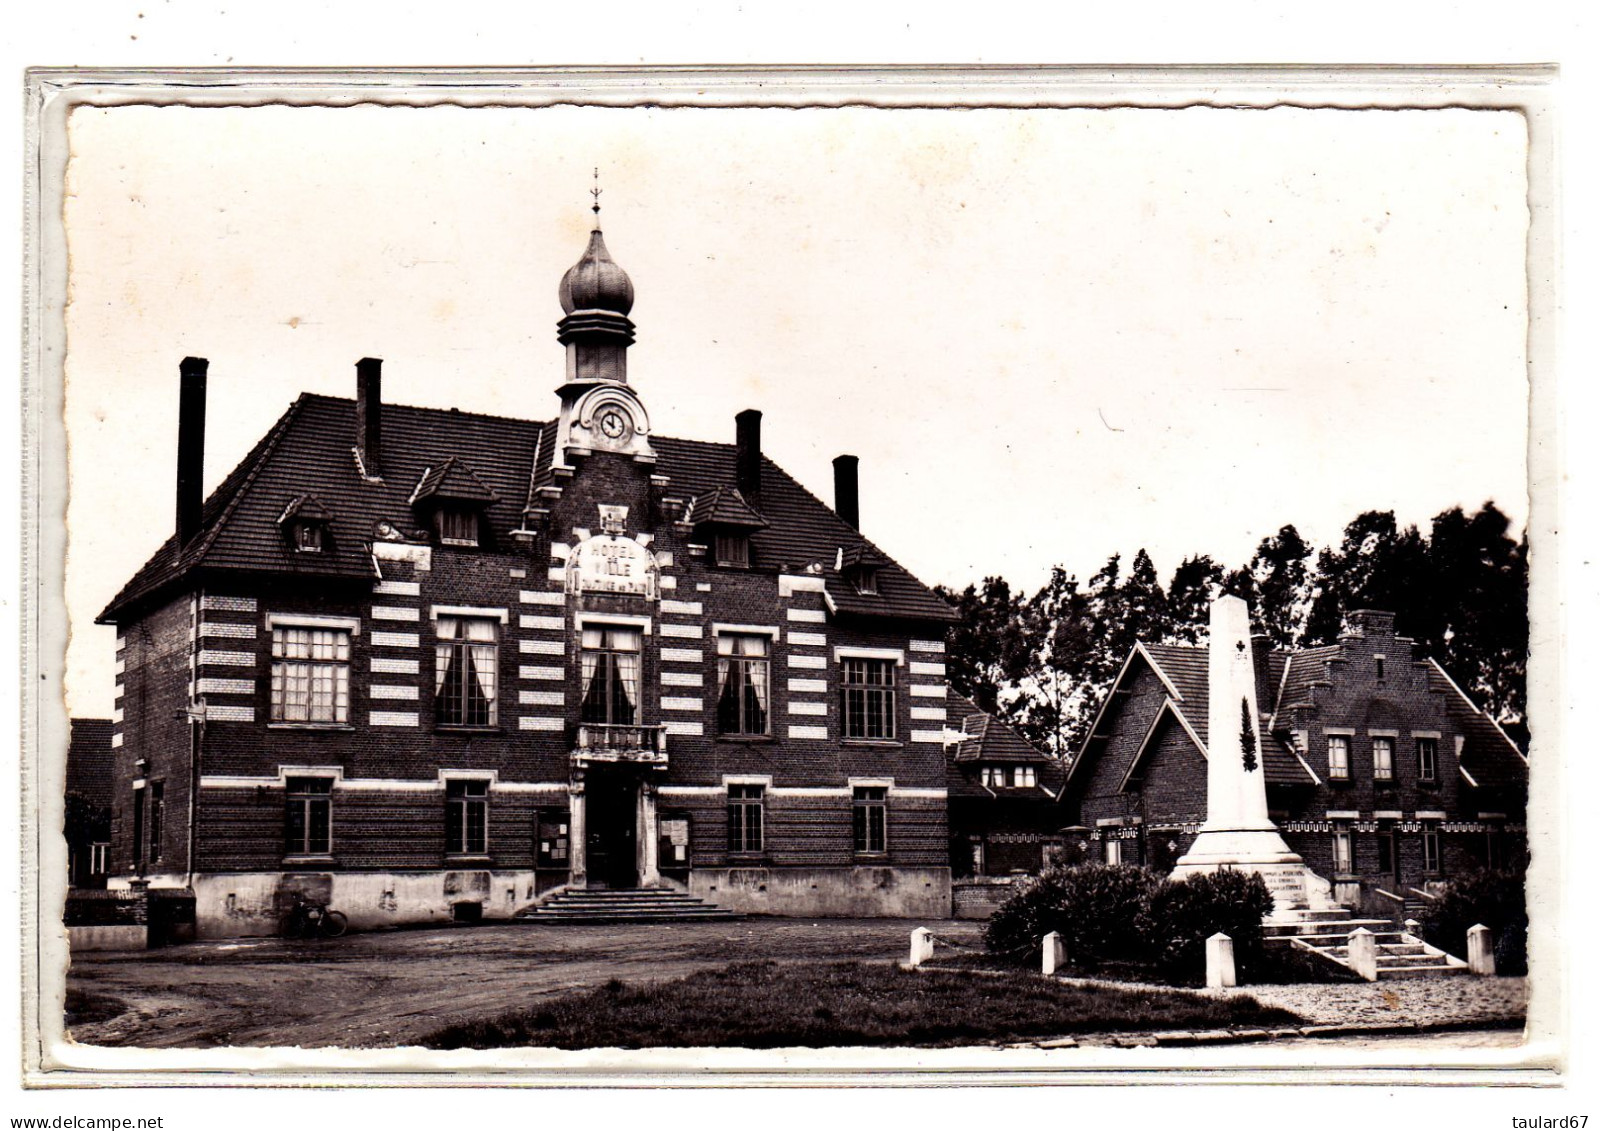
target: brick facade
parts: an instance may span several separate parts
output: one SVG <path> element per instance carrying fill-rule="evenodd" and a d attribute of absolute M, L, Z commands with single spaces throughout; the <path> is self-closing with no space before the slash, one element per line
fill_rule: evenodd
<path fill-rule="evenodd" d="M 485 916 L 508 916 L 562 885 L 678 884 L 736 908 L 807 914 L 947 914 L 949 899 L 944 742 L 944 605 L 757 452 L 645 436 L 643 411 L 608 353 L 606 378 L 568 380 L 559 426 L 377 404 L 376 383 L 363 385 L 361 403 L 303 396 L 206 505 L 200 533 L 164 548 L 102 616 L 120 631 L 112 877 L 196 890 L 203 934 L 269 933 L 296 892 L 331 901 L 358 926 L 448 918 L 468 902 Z M 585 723 L 584 625 L 628 627 L 641 633 L 629 729 Z M 718 635 L 734 628 L 768 642 L 765 734 L 718 734 Z M 449 726 L 438 693 L 445 620 L 465 615 L 494 636 L 469 648 L 473 688 L 492 688 L 492 718 Z M 843 664 L 853 654 L 867 654 L 892 670 L 892 738 L 850 739 L 841 715 Z M 710 546 L 721 527 L 693 520 L 692 501 L 734 486 L 754 456 L 748 565 L 718 565 Z M 311 721 L 283 718 L 299 670 L 273 651 L 275 629 L 334 641 L 315 669 L 344 713 Z M 761 841 L 751 852 L 730 852 L 729 783 L 761 788 Z M 633 415 L 623 441 L 579 437 L 584 405 L 597 396 Z M 476 546 L 444 540 L 428 506 L 429 493 L 474 509 Z M 467 820 L 483 824 L 482 841 L 447 842 L 462 780 L 483 792 Z M 854 584 L 841 568 L 847 552 L 882 567 L 880 586 Z M 302 513 L 322 524 L 312 551 L 297 543 Z M 885 815 L 864 850 L 858 806 Z M 151 843 L 152 788 L 161 786 L 160 849 Z M 191 779 L 198 780 L 194 861 L 188 860 Z M 327 800 L 290 797 L 289 785 L 310 780 Z M 595 561 L 628 577 L 610 591 Z M 581 309 L 562 323 L 588 333 Z M 363 362 L 362 380 L 376 382 L 377 362 Z"/>
<path fill-rule="evenodd" d="M 1396 915 L 1415 892 L 1471 868 L 1514 865 L 1525 851 L 1527 761 L 1500 731 L 1412 641 L 1394 634 L 1392 613 L 1354 613 L 1337 645 L 1291 652 L 1269 651 L 1257 638 L 1258 685 L 1269 807 L 1288 844 L 1312 870 L 1330 881 L 1340 902 L 1383 916 Z M 1071 773 L 1066 797 L 1096 856 L 1167 869 L 1187 850 L 1206 814 L 1205 648 L 1141 647 L 1130 657 Z M 1330 763 L 1329 738 L 1348 743 L 1344 776 Z M 1419 743 L 1432 750 L 1432 777 L 1423 775 Z M 1349 846 L 1348 867 L 1335 860 L 1335 838 Z M 1390 743 L 1386 760 L 1376 750 Z"/>

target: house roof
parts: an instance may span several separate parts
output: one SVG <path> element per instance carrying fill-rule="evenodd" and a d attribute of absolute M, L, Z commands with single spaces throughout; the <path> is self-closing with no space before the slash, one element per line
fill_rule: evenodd
<path fill-rule="evenodd" d="M 481 480 L 465 462 L 451 455 L 440 464 L 425 471 L 413 494 L 413 501 L 421 501 L 429 498 L 486 504 L 496 500 L 497 494 Z"/>
<path fill-rule="evenodd" d="M 986 712 L 958 693 L 947 690 L 946 704 L 948 725 L 962 732 L 963 738 L 946 744 L 947 786 L 952 797 L 995 798 L 997 794 L 979 782 L 979 769 L 987 765 L 1030 765 L 1036 767 L 1037 789 L 1051 800 L 1057 797 L 1065 781 L 1065 770 L 1060 761 L 1034 746 L 1003 721 Z"/>
<path fill-rule="evenodd" d="M 109 719 L 71 718 L 66 767 L 66 792 L 79 794 L 95 806 L 110 806 L 113 796 L 114 750 L 112 746 L 113 722 Z"/>
<path fill-rule="evenodd" d="M 763 529 L 770 525 L 764 517 L 748 504 L 736 487 L 718 487 L 696 497 L 687 520 L 694 525 L 710 525 L 752 530 Z"/>
<path fill-rule="evenodd" d="M 483 529 L 488 544 L 505 543 L 522 522 L 523 505 L 539 484 L 550 484 L 555 432 L 549 423 L 430 408 L 384 404 L 382 479 L 363 478 L 353 450 L 357 430 L 354 400 L 303 393 L 205 501 L 198 533 L 183 548 L 170 536 L 100 614 L 101 622 L 114 622 L 194 576 L 232 573 L 360 579 L 374 578 L 370 547 L 377 525 L 385 522 L 410 535 L 419 525 L 412 496 L 428 477 L 443 484 L 475 481 L 482 490 Z M 841 549 L 876 547 L 774 463 L 762 459 L 762 518 L 769 524 L 752 534 L 752 569 L 820 575 L 836 613 L 944 622 L 956 619 L 948 604 L 887 556 L 874 594 L 861 594 L 840 579 L 835 564 Z M 692 499 L 722 489 L 732 497 L 736 480 L 735 445 L 651 436 L 659 459 L 651 471 L 668 477 L 670 494 Z M 310 493 L 330 511 L 331 543 L 315 556 L 297 554 L 276 525 L 287 506 Z"/>

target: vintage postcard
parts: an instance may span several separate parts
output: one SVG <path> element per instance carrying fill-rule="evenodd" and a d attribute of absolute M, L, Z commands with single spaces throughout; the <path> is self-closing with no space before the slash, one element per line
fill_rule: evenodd
<path fill-rule="evenodd" d="M 1549 1081 L 1562 1061 L 1557 665 L 1529 640 L 1556 639 L 1550 72 L 1462 69 L 1404 73 L 991 71 L 435 73 L 33 72 L 29 87 L 37 148 L 28 388 L 34 613 L 29 743 L 32 1078 L 38 1083 L 375 1081 L 574 1083 L 774 1082 L 1131 1079 L 1134 1070 L 1207 1068 L 1254 1080 Z"/>

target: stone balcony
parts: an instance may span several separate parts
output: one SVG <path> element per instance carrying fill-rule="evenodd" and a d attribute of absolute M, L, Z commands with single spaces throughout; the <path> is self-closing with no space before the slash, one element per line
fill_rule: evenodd
<path fill-rule="evenodd" d="M 575 766 L 595 764 L 632 764 L 665 768 L 668 760 L 665 725 L 624 725 L 584 723 L 577 726 L 576 739 L 571 756 Z"/>

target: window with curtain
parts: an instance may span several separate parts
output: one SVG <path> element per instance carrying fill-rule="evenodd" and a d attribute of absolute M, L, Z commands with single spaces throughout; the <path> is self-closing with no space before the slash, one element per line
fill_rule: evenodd
<path fill-rule="evenodd" d="M 720 733 L 739 735 L 765 735 L 769 732 L 770 655 L 771 641 L 767 636 L 750 634 L 722 634 L 717 637 L 718 665 L 718 728 Z"/>
<path fill-rule="evenodd" d="M 450 855 L 464 855 L 479 856 L 487 855 L 487 832 L 488 782 L 484 780 L 449 780 L 446 789 L 446 853 Z"/>
<path fill-rule="evenodd" d="M 273 629 L 273 656 L 271 702 L 272 722 L 343 724 L 349 719 L 349 666 L 351 633 L 345 629 L 275 625 Z"/>
<path fill-rule="evenodd" d="M 1328 747 L 1328 774 L 1330 779 L 1349 780 L 1349 761 L 1350 739 L 1348 735 L 1331 735 L 1327 737 Z"/>
<path fill-rule="evenodd" d="M 318 777 L 292 777 L 287 780 L 285 854 L 290 856 L 305 855 L 328 855 L 331 851 L 331 779 Z"/>
<path fill-rule="evenodd" d="M 491 726 L 497 724 L 498 619 L 440 615 L 436 621 L 436 723 L 449 726 Z"/>
<path fill-rule="evenodd" d="M 1372 738 L 1374 780 L 1382 782 L 1391 782 L 1394 777 L 1394 739 L 1389 737 L 1378 736 Z"/>
<path fill-rule="evenodd" d="M 1335 824 L 1332 835 L 1332 847 L 1333 869 L 1335 873 L 1347 874 L 1353 872 L 1353 861 L 1351 832 L 1348 826 Z"/>
<path fill-rule="evenodd" d="M 895 661 L 888 659 L 846 657 L 843 662 L 842 683 L 844 738 L 860 739 L 893 739 L 895 735 Z"/>
<path fill-rule="evenodd" d="M 582 632 L 582 722 L 595 724 L 636 725 L 638 722 L 641 629 L 601 624 L 585 626 Z"/>
<path fill-rule="evenodd" d="M 1437 823 L 1427 823 L 1422 826 L 1423 871 L 1429 875 L 1438 874 L 1442 869 L 1439 827 Z"/>

